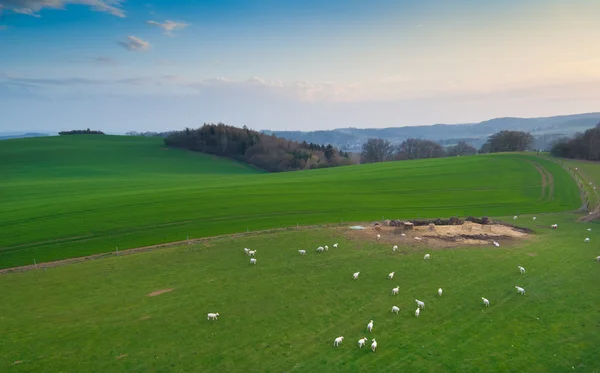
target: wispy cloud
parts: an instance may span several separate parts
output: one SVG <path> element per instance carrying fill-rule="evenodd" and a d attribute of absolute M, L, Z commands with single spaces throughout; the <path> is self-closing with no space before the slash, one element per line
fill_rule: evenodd
<path fill-rule="evenodd" d="M 173 35 L 173 31 L 183 29 L 189 26 L 189 24 L 184 22 L 179 22 L 168 20 L 167 19 L 164 23 L 160 23 L 155 21 L 150 20 L 146 22 L 151 25 L 156 26 L 162 29 L 164 34 L 171 36 Z"/>
<path fill-rule="evenodd" d="M 131 51 L 143 51 L 148 49 L 151 45 L 150 43 L 134 36 L 128 36 L 128 40 L 124 41 L 118 42 L 118 44 Z"/>
<path fill-rule="evenodd" d="M 66 6 L 71 4 L 78 5 L 84 5 L 92 8 L 94 11 L 105 12 L 121 18 L 125 17 L 125 13 L 121 7 L 122 0 L 0 0 L 0 10 L 5 9 L 9 10 L 15 13 L 28 15 L 36 17 L 40 17 L 38 12 L 45 8 L 54 9 L 65 9 Z"/>

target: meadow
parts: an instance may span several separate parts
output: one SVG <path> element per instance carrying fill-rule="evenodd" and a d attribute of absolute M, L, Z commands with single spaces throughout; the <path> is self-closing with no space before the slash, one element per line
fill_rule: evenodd
<path fill-rule="evenodd" d="M 276 174 L 267 174 L 249 166 L 228 160 L 164 147 L 161 139 L 89 135 L 8 140 L 0 142 L 0 174 L 4 175 L 0 183 L 0 268 L 4 268 L 95 254 L 193 238 L 300 225 L 375 220 L 386 218 L 427 218 L 476 215 L 495 216 L 573 210 L 581 206 L 577 185 L 559 165 L 542 157 L 522 154 L 489 155 L 363 165 Z M 532 162 L 537 163 L 547 175 L 543 179 Z"/>
<path fill-rule="evenodd" d="M 598 328 L 600 264 L 593 260 L 598 254 L 600 223 L 577 224 L 572 213 L 519 217 L 518 225 L 535 229 L 538 234 L 522 242 L 502 242 L 501 248 L 479 247 L 433 250 L 421 244 L 402 245 L 400 252 L 393 253 L 389 244 L 348 239 L 340 228 L 300 229 L 241 238 L 219 238 L 196 244 L 0 276 L 3 300 L 0 304 L 0 370 L 7 372 L 391 372 L 403 371 L 420 372 L 599 372 L 600 366 L 597 355 L 600 338 Z M 378 352 L 357 348 L 358 338 L 377 338 Z M 242 248 L 256 249 L 257 265 L 251 266 Z M 425 309 L 415 318 L 415 298 L 425 302 Z M 316 254 L 316 246 L 329 244 L 329 252 Z M 207 321 L 207 312 L 221 313 L 217 321 Z M 333 339 L 341 335 L 345 337 L 341 346 L 333 348 Z M 517 295 L 515 284 L 526 289 L 526 296 Z M 165 289 L 173 290 L 150 298 L 147 294 Z M 370 319 L 375 320 L 372 334 L 365 330 Z M 399 296 L 391 296 L 391 288 L 400 285 Z M 482 295 L 492 302 L 489 308 L 482 306 Z M 398 315 L 390 313 L 393 304 L 401 308 Z M 528 271 L 521 276 L 516 265 L 523 265 Z M 593 244 L 582 243 L 584 236 L 591 236 Z M 386 278 L 391 270 L 397 272 L 393 281 Z M 354 281 L 351 274 L 360 270 L 359 280 Z M 431 253 L 431 261 L 422 260 L 425 252 Z M 300 256 L 296 250 L 307 249 L 307 256 Z M 438 287 L 445 289 L 442 298 L 437 295 Z M 549 225 L 559 223 L 558 230 L 550 230 Z"/>

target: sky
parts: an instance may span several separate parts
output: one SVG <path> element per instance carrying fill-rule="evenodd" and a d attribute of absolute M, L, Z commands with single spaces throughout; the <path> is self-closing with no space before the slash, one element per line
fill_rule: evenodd
<path fill-rule="evenodd" d="M 600 111 L 600 1 L 592 0 L 119 0 L 0 0 L 0 132 L 21 131 L 53 131 L 88 128 L 109 132 L 156 131 L 196 128 L 207 122 L 219 122 L 256 129 L 289 130 L 314 130 L 352 127 L 373 128 L 442 123 L 473 123 L 497 117 L 532 117 Z"/>

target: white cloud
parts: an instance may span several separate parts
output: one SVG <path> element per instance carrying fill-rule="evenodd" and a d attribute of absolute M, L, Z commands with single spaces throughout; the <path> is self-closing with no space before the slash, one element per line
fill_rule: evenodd
<path fill-rule="evenodd" d="M 64 9 L 68 4 L 85 5 L 90 7 L 96 11 L 108 13 L 118 17 L 125 17 L 125 13 L 121 7 L 122 0 L 0 0 L 0 9 L 6 9 L 16 13 L 28 15 L 36 17 L 40 17 L 38 12 L 45 8 L 56 9 Z"/>
<path fill-rule="evenodd" d="M 124 47 L 129 50 L 134 51 L 141 51 L 149 49 L 151 45 L 150 43 L 143 40 L 134 36 L 128 36 L 128 40 L 126 41 L 119 42 L 118 44 Z"/>
<path fill-rule="evenodd" d="M 184 22 L 179 22 L 168 20 L 167 19 L 164 23 L 160 23 L 155 21 L 149 20 L 151 21 L 147 21 L 148 24 L 156 26 L 162 29 L 164 33 L 165 34 L 170 36 L 174 35 L 171 33 L 176 30 L 180 30 L 185 28 L 189 26 L 190 25 Z"/>

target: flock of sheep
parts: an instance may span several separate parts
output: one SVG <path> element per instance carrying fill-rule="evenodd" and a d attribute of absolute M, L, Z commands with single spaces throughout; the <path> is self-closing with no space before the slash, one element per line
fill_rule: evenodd
<path fill-rule="evenodd" d="M 257 250 L 249 250 L 248 248 L 244 248 L 244 253 L 250 257 L 250 264 L 255 265 L 257 261 L 254 257 Z M 415 315 L 418 319 L 421 311 L 425 309 L 425 302 L 415 299 L 417 306 L 415 311 Z M 207 320 L 217 320 L 219 315 L 218 311 L 217 313 L 207 313 Z M 342 343 L 344 338 L 342 335 L 334 339 L 334 347 L 338 346 Z M 358 347 L 360 348 L 364 347 L 368 339 L 364 337 L 358 340 Z M 329 250 L 329 248 L 326 244 L 325 246 L 320 246 L 316 249 L 317 253 L 322 253 Z M 375 352 L 378 345 L 377 341 L 373 337 L 371 347 L 372 351 Z M 490 302 L 486 297 L 481 297 L 484 307 L 490 307 Z M 371 320 L 367 325 L 367 331 L 372 333 L 374 322 L 375 321 Z M 518 294 L 525 295 L 525 289 L 519 286 L 515 286 Z M 391 295 L 399 295 L 399 286 L 397 286 L 392 289 Z M 392 314 L 393 313 L 399 314 L 400 308 L 395 305 L 391 309 Z M 519 265 L 517 267 L 521 275 L 526 273 L 525 268 Z M 354 280 L 358 279 L 360 272 L 355 272 L 352 276 Z M 387 276 L 390 280 L 394 278 L 395 272 L 391 272 Z M 300 249 L 298 251 L 300 255 L 306 255 L 306 250 Z M 424 255 L 424 260 L 429 260 L 431 256 L 428 253 Z M 443 292 L 442 287 L 437 290 L 439 296 L 442 296 Z M 398 245 L 394 245 L 391 250 L 395 252 L 398 250 Z M 558 229 L 558 224 L 552 224 L 551 229 Z M 499 243 L 493 241 L 494 246 L 499 247 Z M 338 243 L 331 245 L 335 248 L 338 248 Z M 380 240 L 381 236 L 378 233 L 377 240 Z M 589 242 L 590 238 L 586 238 L 584 242 Z M 600 262 L 600 255 L 595 259 Z M 591 232 L 591 227 L 586 230 Z M 518 217 L 514 216 L 515 221 Z M 532 220 L 536 220 L 535 216 Z"/>

